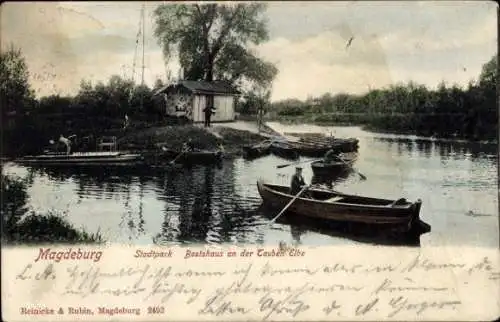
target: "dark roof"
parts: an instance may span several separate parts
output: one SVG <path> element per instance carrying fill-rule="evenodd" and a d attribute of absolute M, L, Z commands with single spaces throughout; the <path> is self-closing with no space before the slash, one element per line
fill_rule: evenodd
<path fill-rule="evenodd" d="M 180 86 L 188 90 L 193 93 L 204 94 L 222 94 L 239 95 L 240 93 L 237 89 L 227 82 L 223 81 L 215 81 L 211 82 L 205 81 L 197 81 L 183 80 L 175 84 L 171 84 L 163 87 L 156 92 L 155 95 L 162 93 L 176 91 Z"/>

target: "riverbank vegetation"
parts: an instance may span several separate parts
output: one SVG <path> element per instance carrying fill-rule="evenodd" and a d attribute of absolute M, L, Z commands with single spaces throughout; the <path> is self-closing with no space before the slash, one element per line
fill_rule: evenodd
<path fill-rule="evenodd" d="M 27 194 L 26 189 L 26 184 L 20 179 L 10 178 L 2 174 L 1 183 L 1 209 L 0 209 L 2 221 L 2 242 L 10 244 L 27 244 L 58 243 L 104 243 L 101 233 L 90 234 L 83 230 L 74 227 L 64 219 L 62 214 L 50 213 L 41 215 L 33 212 L 26 207 Z"/>
<path fill-rule="evenodd" d="M 455 85 L 451 86 L 441 83 L 437 89 L 429 89 L 424 86 L 412 82 L 379 89 L 374 89 L 362 95 L 354 95 L 343 93 L 332 95 L 327 93 L 320 97 L 307 99 L 306 101 L 294 100 L 286 100 L 269 104 L 267 108 L 268 118 L 281 121 L 288 122 L 345 125 L 363 125 L 368 129 L 378 131 L 446 138 L 451 137 L 476 140 L 493 140 L 497 138 L 498 113 L 497 76 L 498 62 L 495 56 L 483 66 L 482 71 L 477 81 L 471 82 L 464 88 Z"/>

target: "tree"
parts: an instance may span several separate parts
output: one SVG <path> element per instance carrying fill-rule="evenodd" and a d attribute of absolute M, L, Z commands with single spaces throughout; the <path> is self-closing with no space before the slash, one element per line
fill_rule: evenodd
<path fill-rule="evenodd" d="M 497 57 L 495 54 L 487 63 L 483 65 L 481 73 L 479 77 L 479 86 L 484 87 L 488 87 L 495 88 L 497 83 L 497 79 L 498 63 Z"/>
<path fill-rule="evenodd" d="M 21 114 L 28 109 L 34 106 L 34 92 L 31 88 L 29 82 L 29 73 L 25 59 L 22 54 L 21 50 L 11 46 L 8 50 L 0 53 L 0 105 L 5 116 L 6 112 L 14 112 Z"/>
<path fill-rule="evenodd" d="M 243 95 L 243 101 L 241 104 L 240 114 L 254 115 L 256 114 L 261 117 L 265 114 L 270 103 L 271 92 L 267 89 L 263 89 L 262 87 L 256 87 L 249 91 Z"/>
<path fill-rule="evenodd" d="M 237 4 L 166 4 L 158 6 L 154 13 L 156 22 L 155 35 L 163 49 L 164 56 L 168 60 L 173 54 L 178 53 L 180 63 L 184 70 L 186 79 L 212 81 L 216 79 L 229 81 L 233 84 L 255 83 L 268 88 L 278 71 L 275 66 L 258 58 L 250 48 L 253 45 L 258 45 L 268 39 L 267 21 L 263 14 L 266 8 L 264 3 L 239 3 Z"/>
<path fill-rule="evenodd" d="M 36 140 L 37 136 L 33 129 L 35 124 L 30 111 L 36 105 L 34 93 L 29 84 L 29 73 L 25 59 L 22 54 L 21 50 L 10 46 L 7 50 L 0 52 L 0 101 L 2 124 L 1 123 L 2 153 L 18 154 L 27 145 Z"/>

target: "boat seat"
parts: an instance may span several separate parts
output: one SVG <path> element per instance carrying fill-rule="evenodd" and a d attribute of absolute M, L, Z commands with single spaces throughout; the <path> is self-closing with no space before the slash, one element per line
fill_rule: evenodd
<path fill-rule="evenodd" d="M 343 197 L 338 196 L 325 200 L 327 202 L 338 202 L 342 200 L 343 199 L 344 199 Z"/>

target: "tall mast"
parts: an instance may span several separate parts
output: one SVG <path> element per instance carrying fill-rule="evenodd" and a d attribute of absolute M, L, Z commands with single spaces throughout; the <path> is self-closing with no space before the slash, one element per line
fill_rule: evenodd
<path fill-rule="evenodd" d="M 142 10 L 142 66 L 141 83 L 141 87 L 144 88 L 144 80 L 145 60 L 145 3 L 143 3 Z M 141 110 L 143 107 L 144 93 L 142 89 L 141 94 Z"/>
<path fill-rule="evenodd" d="M 142 76 L 141 85 L 144 85 L 144 78 L 145 60 L 145 4 L 143 4 L 142 11 Z"/>

